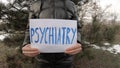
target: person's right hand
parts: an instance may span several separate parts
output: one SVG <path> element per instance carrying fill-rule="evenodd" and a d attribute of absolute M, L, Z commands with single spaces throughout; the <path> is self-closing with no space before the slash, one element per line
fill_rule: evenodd
<path fill-rule="evenodd" d="M 36 48 L 31 48 L 30 44 L 28 44 L 22 48 L 22 53 L 26 56 L 30 57 L 34 57 L 38 55 L 39 54 L 40 54 L 39 50 Z"/>

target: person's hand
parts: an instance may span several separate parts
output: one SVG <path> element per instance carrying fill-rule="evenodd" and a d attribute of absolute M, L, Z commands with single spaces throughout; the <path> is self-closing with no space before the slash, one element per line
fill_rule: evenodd
<path fill-rule="evenodd" d="M 82 49 L 81 44 L 77 43 L 77 44 L 70 47 L 65 50 L 65 53 L 68 54 L 73 55 L 79 53 L 81 50 L 82 52 Z"/>
<path fill-rule="evenodd" d="M 40 54 L 39 50 L 35 48 L 31 48 L 30 44 L 28 44 L 22 48 L 22 51 L 24 55 L 30 57 L 34 57 L 38 55 L 39 54 Z"/>

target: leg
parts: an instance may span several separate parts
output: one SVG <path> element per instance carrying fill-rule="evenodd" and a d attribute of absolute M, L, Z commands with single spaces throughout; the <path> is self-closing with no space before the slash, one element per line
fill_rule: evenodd
<path fill-rule="evenodd" d="M 41 62 L 37 60 L 35 60 L 35 68 L 51 68 L 51 67 L 50 63 Z"/>

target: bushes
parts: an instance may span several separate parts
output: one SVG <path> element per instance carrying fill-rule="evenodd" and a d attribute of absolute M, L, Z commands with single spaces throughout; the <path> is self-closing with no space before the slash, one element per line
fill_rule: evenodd
<path fill-rule="evenodd" d="M 120 38 L 120 35 L 118 34 L 120 31 L 120 25 L 118 24 L 113 24 L 115 25 L 111 24 L 101 24 L 97 23 L 93 25 L 93 24 L 90 23 L 86 25 L 82 28 L 82 34 L 83 38 L 82 36 L 83 41 L 89 41 L 91 43 L 100 43 L 107 42 L 112 43 L 116 41 L 117 40 L 118 42 L 117 38 L 118 40 L 118 35 Z M 120 42 L 120 40 L 118 41 Z"/>
<path fill-rule="evenodd" d="M 88 53 L 92 56 L 94 57 L 92 58 L 94 59 L 90 60 L 91 59 L 86 56 L 82 57 L 78 57 L 80 58 L 76 60 L 75 64 L 75 68 L 120 68 L 120 62 L 119 64 L 120 60 L 120 57 L 119 59 L 120 55 L 119 54 L 117 55 L 118 54 L 115 55 L 111 53 L 107 52 L 109 51 L 98 50 L 100 49 L 89 48 L 89 51 L 92 53 Z"/>
<path fill-rule="evenodd" d="M 3 43 L 4 41 L 5 45 L 10 46 L 16 46 L 14 47 L 18 46 L 21 46 L 23 42 L 24 38 L 24 34 L 8 34 L 10 35 L 3 40 Z"/>
<path fill-rule="evenodd" d="M 115 34 L 114 41 L 114 42 L 120 44 L 120 32 L 118 32 Z"/>
<path fill-rule="evenodd" d="M 1 44 L 0 47 L 0 68 L 31 68 L 29 67 L 33 68 L 33 62 L 32 60 L 31 62 L 32 58 L 29 58 L 22 55 L 18 50 L 18 49 L 15 48 L 17 47 L 9 47 L 4 44 L 5 43 L 0 43 Z"/>
<path fill-rule="evenodd" d="M 7 60 L 8 58 L 7 57 L 12 57 L 12 56 L 15 56 L 16 52 L 14 48 L 10 48 L 6 46 L 3 43 L 0 43 L 1 45 L 0 45 L 0 54 L 1 56 L 0 56 L 0 62 L 2 62 L 2 64 L 1 65 L 3 65 L 2 67 L 5 67 L 6 68 L 8 63 L 7 63 Z M 13 62 L 13 61 L 12 61 Z M 0 68 L 1 68 L 1 67 Z"/>
<path fill-rule="evenodd" d="M 0 53 L 1 57 L 0 55 L 0 60 L 1 64 L 0 62 L 0 68 L 29 68 L 29 67 L 33 68 L 33 63 L 32 58 L 25 57 L 22 53 L 21 55 L 20 48 L 22 45 L 24 38 L 24 34 L 19 34 L 17 31 L 16 34 L 9 34 L 11 35 L 7 37 L 2 41 L 0 43 Z M 2 62 L 2 67 L 1 65 Z"/>

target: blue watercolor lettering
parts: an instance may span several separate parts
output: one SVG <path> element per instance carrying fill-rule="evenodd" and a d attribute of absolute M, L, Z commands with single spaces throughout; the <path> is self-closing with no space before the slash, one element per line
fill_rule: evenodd
<path fill-rule="evenodd" d="M 34 28 L 30 28 L 30 39 L 31 43 L 35 42 L 33 43 L 38 43 L 39 42 L 41 44 L 64 44 L 62 45 L 67 44 L 72 44 L 75 38 L 77 30 L 76 28 L 64 27 L 58 27 L 60 28 L 52 27 L 42 27 L 44 28 L 40 27 L 39 28 L 38 27 Z M 37 38 L 33 39 L 35 35 L 35 37 Z M 70 36 L 71 35 L 73 36 Z"/>
<path fill-rule="evenodd" d="M 61 43 L 61 29 L 59 27 L 58 35 L 56 40 L 58 41 L 56 41 L 58 45 L 59 44 Z"/>
<path fill-rule="evenodd" d="M 75 29 L 71 28 L 73 35 L 71 43 L 72 44 L 77 31 L 77 29 Z"/>
<path fill-rule="evenodd" d="M 51 44 L 51 40 L 53 45 L 54 43 L 54 27 L 50 27 L 52 28 L 49 28 L 49 44 Z"/>
<path fill-rule="evenodd" d="M 30 31 L 30 36 L 31 34 L 30 39 L 31 43 L 33 43 L 33 38 L 35 31 L 34 33 L 34 28 L 31 28 Z"/>
<path fill-rule="evenodd" d="M 45 31 L 46 31 L 44 27 L 43 31 L 41 27 L 39 28 L 40 30 L 41 36 L 40 40 L 40 44 L 41 44 L 44 37 Z"/>
<path fill-rule="evenodd" d="M 46 37 L 47 37 L 47 32 L 49 29 L 49 27 L 47 27 L 44 34 L 45 34 L 44 37 L 45 44 L 48 44 Z"/>
<path fill-rule="evenodd" d="M 66 44 L 70 44 L 70 39 L 68 34 L 70 33 L 70 28 L 67 28 L 66 37 Z"/>
<path fill-rule="evenodd" d="M 65 31 L 66 27 L 62 27 L 63 34 L 62 37 L 62 44 L 64 44 L 65 36 Z"/>
<path fill-rule="evenodd" d="M 39 41 L 39 33 L 37 32 L 38 28 L 35 29 L 35 33 L 37 36 L 35 42 L 36 43 L 40 42 Z"/>

